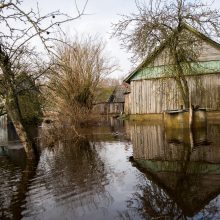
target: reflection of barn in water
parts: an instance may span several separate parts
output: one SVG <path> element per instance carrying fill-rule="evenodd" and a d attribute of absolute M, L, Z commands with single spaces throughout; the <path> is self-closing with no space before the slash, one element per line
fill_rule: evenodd
<path fill-rule="evenodd" d="M 181 210 L 183 216 L 193 216 L 205 207 L 209 209 L 214 204 L 209 202 L 217 197 L 220 192 L 220 149 L 219 145 L 220 139 L 220 125 L 209 125 L 207 130 L 198 130 L 193 135 L 193 149 L 192 146 L 192 137 L 190 140 L 190 133 L 183 130 L 178 132 L 172 131 L 173 132 L 164 131 L 163 127 L 159 125 L 139 125 L 135 124 L 130 126 L 130 131 L 134 150 L 133 155 L 136 167 L 144 173 L 158 188 L 155 192 L 154 198 L 160 198 L 164 192 Z M 170 216 L 172 211 L 170 206 L 164 213 L 158 213 L 154 210 L 158 215 L 163 214 Z M 148 204 L 147 198 L 149 189 L 142 187 L 144 195 L 146 190 L 145 204 Z M 208 135 L 210 141 L 209 143 L 206 139 Z M 220 212 L 219 207 L 214 210 Z M 162 203 L 157 202 L 162 206 Z M 163 189 L 163 193 L 160 189 Z"/>

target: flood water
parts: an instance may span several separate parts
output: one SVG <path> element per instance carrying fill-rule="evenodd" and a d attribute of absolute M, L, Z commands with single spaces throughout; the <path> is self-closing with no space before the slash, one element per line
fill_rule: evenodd
<path fill-rule="evenodd" d="M 206 129 L 197 130 L 192 133 L 188 131 L 169 130 L 165 131 L 161 123 L 152 123 L 138 124 L 112 120 L 109 124 L 95 126 L 84 130 L 84 139 L 74 141 L 70 139 L 60 140 L 52 147 L 43 147 L 38 164 L 27 164 L 20 144 L 17 140 L 12 128 L 8 128 L 7 134 L 7 122 L 1 118 L 0 143 L 0 219 L 19 219 L 32 220 L 42 219 L 47 220 L 74 219 L 93 220 L 128 219 L 220 219 L 220 123 L 209 123 Z"/>

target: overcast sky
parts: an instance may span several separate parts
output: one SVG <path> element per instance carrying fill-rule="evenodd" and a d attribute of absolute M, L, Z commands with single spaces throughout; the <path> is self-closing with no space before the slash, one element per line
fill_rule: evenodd
<path fill-rule="evenodd" d="M 111 24 L 115 22 L 120 18 L 119 14 L 129 14 L 136 11 L 135 0 L 89 0 L 85 11 L 86 15 L 75 21 L 70 23 L 65 27 L 65 31 L 72 34 L 75 32 L 79 33 L 88 33 L 94 35 L 98 34 L 106 41 L 107 51 L 111 57 L 115 57 L 118 61 L 121 70 L 111 75 L 111 76 L 116 78 L 120 78 L 128 74 L 130 70 L 134 68 L 129 61 L 129 54 L 124 50 L 120 48 L 120 42 L 116 39 L 110 39 Z M 50 11 L 59 9 L 62 11 L 72 15 L 76 14 L 74 0 L 38 0 L 40 8 L 45 13 Z M 214 4 L 216 8 L 220 8 L 220 1 L 216 0 Z M 81 7 L 86 0 L 78 0 L 79 8 Z M 28 0 L 26 4 L 36 4 L 36 0 Z M 213 0 L 206 0 L 206 2 L 210 2 Z"/>

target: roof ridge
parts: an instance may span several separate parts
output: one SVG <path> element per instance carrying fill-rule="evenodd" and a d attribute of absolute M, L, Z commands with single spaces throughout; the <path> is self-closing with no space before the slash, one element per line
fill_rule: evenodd
<path fill-rule="evenodd" d="M 220 44 L 203 33 L 197 29 L 188 24 L 184 22 L 181 26 L 183 27 L 181 28 L 185 28 L 191 32 L 204 40 L 206 40 L 214 46 L 218 47 L 219 50 L 220 48 Z"/>
<path fill-rule="evenodd" d="M 148 63 L 152 61 L 164 48 L 166 46 L 166 42 L 171 38 L 172 32 L 169 37 L 157 47 L 148 55 L 144 58 L 142 62 L 129 74 L 128 75 L 123 81 L 124 82 L 129 83 L 132 77 L 139 69 L 143 67 Z M 190 25 L 184 22 L 180 25 L 181 30 L 185 28 L 197 36 L 214 46 L 220 49 L 220 44 L 196 29 Z"/>

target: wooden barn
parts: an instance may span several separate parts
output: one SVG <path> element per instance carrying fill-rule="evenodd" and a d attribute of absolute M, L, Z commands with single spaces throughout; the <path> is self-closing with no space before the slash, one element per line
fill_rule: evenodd
<path fill-rule="evenodd" d="M 166 60 L 167 51 L 166 44 L 162 44 L 151 54 L 132 72 L 128 76 L 124 81 L 125 82 L 130 84 L 130 93 L 125 94 L 125 113 L 133 115 L 138 114 L 144 114 L 161 113 L 167 110 L 179 109 L 183 103 L 176 81 L 172 78 L 168 77 L 163 74 L 164 67 L 169 64 Z M 186 24 L 183 29 L 190 32 L 193 36 L 198 38 L 201 42 L 201 50 L 198 58 L 198 62 L 191 64 L 195 70 L 196 74 L 191 73 L 187 75 L 187 79 L 192 100 L 192 103 L 208 110 L 213 111 L 220 111 L 220 45 L 216 42 Z"/>
<path fill-rule="evenodd" d="M 116 86 L 113 92 L 109 98 L 109 113 L 112 114 L 120 114 L 124 113 L 124 112 L 125 95 L 124 94 L 126 93 L 128 88 L 126 84 L 124 84 Z"/>
<path fill-rule="evenodd" d="M 109 87 L 105 88 L 106 87 L 102 88 L 98 88 L 95 95 L 95 100 L 93 104 L 93 113 L 98 114 L 104 115 L 108 114 L 109 110 L 109 106 L 108 101 L 110 96 L 114 90 L 114 88 L 113 87 Z"/>
<path fill-rule="evenodd" d="M 126 92 L 127 94 L 129 85 L 124 83 L 122 85 L 118 85 L 112 90 L 111 95 L 110 93 L 106 99 L 106 96 L 104 101 L 102 97 L 102 100 L 98 102 L 96 102 L 93 106 L 93 111 L 100 114 L 107 115 L 109 114 L 112 115 L 124 113 L 125 94 Z"/>

